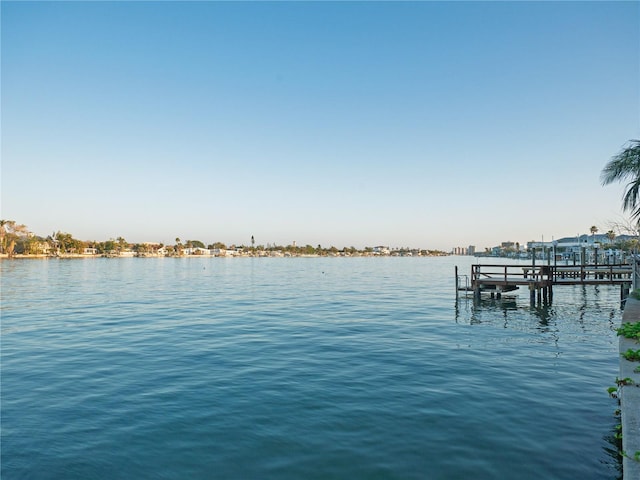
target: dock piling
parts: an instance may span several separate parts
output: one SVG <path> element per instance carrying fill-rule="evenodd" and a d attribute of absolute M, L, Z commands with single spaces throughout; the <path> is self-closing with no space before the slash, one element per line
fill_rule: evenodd
<path fill-rule="evenodd" d="M 531 306 L 535 306 L 535 287 L 533 283 L 530 283 L 529 285 L 530 297 L 530 302 Z"/>
<path fill-rule="evenodd" d="M 460 287 L 459 283 L 458 268 L 456 264 L 455 269 L 455 277 L 456 295 L 456 299 L 458 299 L 458 294 Z"/>

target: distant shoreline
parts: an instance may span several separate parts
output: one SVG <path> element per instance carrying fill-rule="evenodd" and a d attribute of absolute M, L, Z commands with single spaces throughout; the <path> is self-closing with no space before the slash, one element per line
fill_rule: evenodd
<path fill-rule="evenodd" d="M 15 254 L 11 256 L 7 254 L 0 254 L 0 260 L 59 259 L 91 259 L 108 258 L 112 259 L 141 258 L 361 258 L 390 257 L 423 257 L 450 256 L 448 255 L 383 255 L 370 253 L 348 254 L 350 255 L 332 254 L 325 255 L 311 254 L 283 254 L 264 255 L 252 254 L 230 255 L 119 255 L 87 254 L 63 254 L 57 255 L 35 254 Z"/>

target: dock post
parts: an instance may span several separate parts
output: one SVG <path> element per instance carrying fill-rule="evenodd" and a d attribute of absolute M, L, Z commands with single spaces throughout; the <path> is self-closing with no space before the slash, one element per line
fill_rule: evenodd
<path fill-rule="evenodd" d="M 548 289 L 549 299 L 549 303 L 551 304 L 553 300 L 553 284 L 549 284 Z"/>
<path fill-rule="evenodd" d="M 459 285 L 458 269 L 457 265 L 453 268 L 455 268 L 455 284 L 456 296 L 456 300 L 458 299 Z"/>
<path fill-rule="evenodd" d="M 543 286 L 542 289 L 543 303 L 546 304 L 548 303 L 548 288 L 547 286 Z"/>
<path fill-rule="evenodd" d="M 534 285 L 533 283 L 529 283 L 530 302 L 531 306 L 535 306 L 535 290 Z"/>
<path fill-rule="evenodd" d="M 540 286 L 537 286 L 537 301 L 538 305 L 540 305 L 542 300 L 541 295 L 541 290 Z"/>

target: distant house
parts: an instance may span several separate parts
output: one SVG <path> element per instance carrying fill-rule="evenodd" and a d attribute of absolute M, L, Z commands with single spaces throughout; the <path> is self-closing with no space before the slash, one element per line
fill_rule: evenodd
<path fill-rule="evenodd" d="M 185 255 L 211 255 L 211 251 L 205 248 L 197 247 L 193 247 L 195 248 L 185 248 L 183 251 Z"/>
<path fill-rule="evenodd" d="M 48 242 L 44 241 L 40 241 L 36 243 L 36 252 L 39 254 L 49 255 L 53 252 L 52 251 L 51 247 Z"/>
<path fill-rule="evenodd" d="M 599 234 L 593 235 L 587 234 L 584 234 L 573 237 L 565 237 L 557 240 L 544 242 L 527 242 L 527 250 L 537 249 L 541 250 L 546 248 L 551 250 L 554 246 L 558 250 L 564 251 L 577 252 L 584 248 L 590 249 L 597 248 L 606 248 L 613 243 L 629 241 L 638 239 L 638 237 L 629 235 L 621 235 L 617 236 L 612 240 L 605 234 Z"/>
<path fill-rule="evenodd" d="M 622 243 L 639 240 L 637 236 L 627 235 L 624 234 L 616 236 L 612 239 L 606 234 L 583 234 L 570 237 L 565 237 L 549 242 L 527 242 L 527 248 L 530 253 L 535 252 L 536 258 L 550 258 L 555 252 L 555 259 L 558 260 L 584 262 L 590 263 L 607 261 L 612 262 L 624 262 L 625 253 L 621 250 L 614 247 L 616 243 Z"/>
<path fill-rule="evenodd" d="M 98 253 L 97 249 L 93 247 L 85 247 L 82 253 L 85 255 L 97 255 Z"/>

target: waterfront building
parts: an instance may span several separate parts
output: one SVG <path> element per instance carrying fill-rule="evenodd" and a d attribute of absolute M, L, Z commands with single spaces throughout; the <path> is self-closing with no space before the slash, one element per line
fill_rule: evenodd
<path fill-rule="evenodd" d="M 630 235 L 620 235 L 612 238 L 604 234 L 583 234 L 572 237 L 566 237 L 551 241 L 527 242 L 527 250 L 531 258 L 534 254 L 536 259 L 555 259 L 555 261 L 572 261 L 578 263 L 625 263 L 625 253 L 615 245 L 633 242 L 638 242 L 638 237 Z"/>

